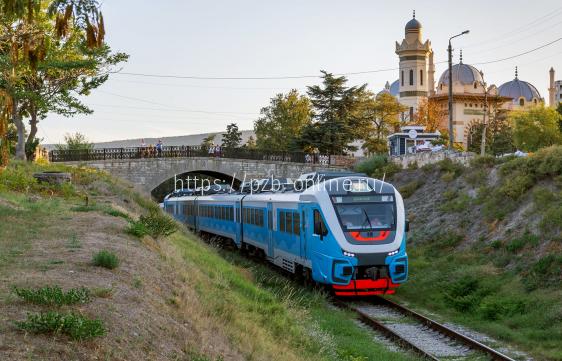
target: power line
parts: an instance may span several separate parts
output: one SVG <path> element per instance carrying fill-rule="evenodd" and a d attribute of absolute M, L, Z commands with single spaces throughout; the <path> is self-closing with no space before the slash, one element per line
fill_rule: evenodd
<path fill-rule="evenodd" d="M 235 114 L 244 115 L 257 115 L 257 113 L 243 112 L 221 112 L 201 110 L 197 110 L 181 108 L 160 103 L 140 98 L 126 96 L 110 92 L 99 90 L 99 92 L 118 97 L 131 100 L 152 104 L 162 106 L 169 110 L 173 110 L 185 112 L 202 113 L 208 114 L 227 115 L 237 115 Z"/>
<path fill-rule="evenodd" d="M 318 78 L 322 77 L 318 75 L 279 76 L 257 77 L 215 77 L 183 75 L 170 75 L 126 72 L 118 72 L 114 74 L 145 77 L 183 79 L 206 80 L 278 80 L 295 79 Z M 555 40 L 530 50 L 511 56 L 499 59 L 484 62 L 474 63 L 472 65 L 481 65 L 495 63 L 504 61 L 516 58 L 533 52 L 549 46 L 562 40 L 562 37 Z M 352 72 L 333 74 L 336 76 L 345 76 L 393 71 L 400 70 L 400 68 L 395 67 L 393 68 L 385 68 L 372 70 Z M 440 61 L 433 64 L 441 64 L 446 63 L 446 61 Z"/>
<path fill-rule="evenodd" d="M 474 63 L 471 64 L 473 65 L 482 65 L 496 63 L 504 61 L 509 60 L 528 54 L 547 47 L 562 40 L 562 37 L 559 38 L 547 43 L 533 49 L 511 56 L 503 58 L 490 61 Z"/>

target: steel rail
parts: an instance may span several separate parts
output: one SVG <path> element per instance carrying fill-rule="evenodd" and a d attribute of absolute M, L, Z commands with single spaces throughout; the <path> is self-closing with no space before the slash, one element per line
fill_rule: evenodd
<path fill-rule="evenodd" d="M 491 357 L 495 361 L 515 361 L 515 360 L 500 352 L 482 343 L 456 331 L 442 324 L 432 320 L 427 317 L 409 309 L 401 305 L 382 297 L 376 297 L 381 303 L 390 307 L 406 315 L 416 319 L 428 327 L 436 331 L 460 342 L 471 348 L 484 353 Z"/>
<path fill-rule="evenodd" d="M 335 301 L 336 305 L 345 308 L 354 312 L 359 316 L 359 319 L 370 327 L 382 333 L 405 348 L 409 349 L 416 353 L 422 357 L 434 361 L 439 361 L 439 359 L 434 356 L 401 336 L 397 333 L 379 321 L 356 308 L 349 304 L 341 301 Z"/>

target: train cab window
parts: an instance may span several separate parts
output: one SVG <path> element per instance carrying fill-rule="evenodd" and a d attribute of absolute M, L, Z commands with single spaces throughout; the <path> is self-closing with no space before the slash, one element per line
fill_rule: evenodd
<path fill-rule="evenodd" d="M 279 225 L 279 231 L 284 232 L 285 230 L 285 212 L 281 211 L 280 210 Z"/>
<path fill-rule="evenodd" d="M 298 212 L 295 212 L 293 218 L 293 233 L 297 235 L 301 234 L 300 233 L 300 216 Z"/>
<path fill-rule="evenodd" d="M 327 227 L 326 227 L 319 211 L 315 209 L 313 214 L 314 220 L 314 234 L 321 236 L 326 236 L 328 233 Z"/>

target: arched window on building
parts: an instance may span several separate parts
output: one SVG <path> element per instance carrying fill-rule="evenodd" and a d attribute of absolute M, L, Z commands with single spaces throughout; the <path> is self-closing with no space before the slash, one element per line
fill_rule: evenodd
<path fill-rule="evenodd" d="M 525 106 L 524 105 L 525 102 L 523 98 L 522 97 L 519 101 L 519 105 L 521 106 Z"/>
<path fill-rule="evenodd" d="M 402 69 L 401 74 L 401 85 L 404 86 L 404 72 Z"/>
<path fill-rule="evenodd" d="M 409 72 L 409 85 L 414 85 L 414 71 L 411 69 Z"/>
<path fill-rule="evenodd" d="M 477 82 L 474 82 L 474 89 L 477 89 Z"/>
<path fill-rule="evenodd" d="M 443 90 L 443 85 L 441 82 L 440 86 L 440 90 Z"/>
<path fill-rule="evenodd" d="M 536 106 L 537 104 L 537 99 L 534 99 L 533 101 Z"/>
<path fill-rule="evenodd" d="M 423 85 L 423 70 L 420 70 L 420 85 L 424 86 Z"/>

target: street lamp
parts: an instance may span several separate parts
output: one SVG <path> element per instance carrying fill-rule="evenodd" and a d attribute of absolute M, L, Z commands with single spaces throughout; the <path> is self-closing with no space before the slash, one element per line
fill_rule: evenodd
<path fill-rule="evenodd" d="M 453 36 L 449 38 L 448 51 L 448 67 L 449 71 L 448 88 L 448 101 L 449 123 L 449 150 L 452 151 L 454 142 L 453 127 L 453 102 L 452 79 L 452 50 L 451 41 L 452 39 L 469 33 L 469 30 L 466 30 L 461 33 Z"/>

